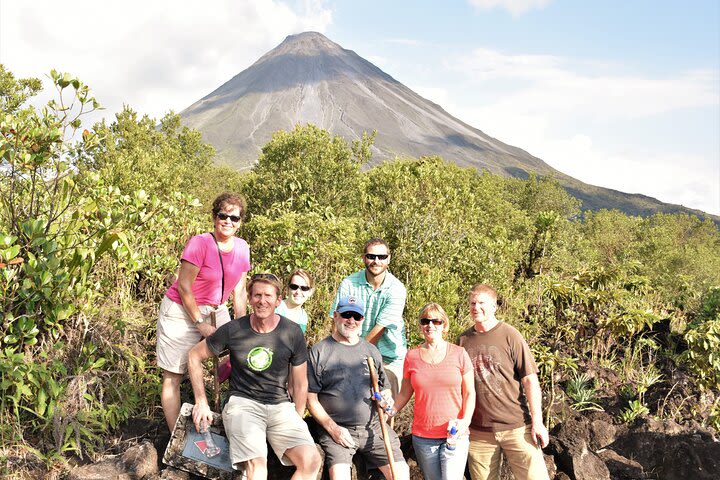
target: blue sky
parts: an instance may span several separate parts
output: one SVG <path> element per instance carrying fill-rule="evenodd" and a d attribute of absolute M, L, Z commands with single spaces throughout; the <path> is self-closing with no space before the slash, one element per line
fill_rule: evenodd
<path fill-rule="evenodd" d="M 388 1 L 319 1 L 219 0 L 208 2 L 130 0 L 110 3 L 75 0 L 72 10 L 50 0 L 5 0 L 0 3 L 0 61 L 18 76 L 44 76 L 51 68 L 74 73 L 91 86 L 110 117 L 125 104 L 157 118 L 169 110 L 180 111 L 244 69 L 290 34 L 313 29 L 369 60 L 400 81 L 476 128 L 540 157 L 555 168 L 586 182 L 633 193 L 639 193 L 720 215 L 720 1 L 609 1 L 602 2 L 546 0 Z"/>

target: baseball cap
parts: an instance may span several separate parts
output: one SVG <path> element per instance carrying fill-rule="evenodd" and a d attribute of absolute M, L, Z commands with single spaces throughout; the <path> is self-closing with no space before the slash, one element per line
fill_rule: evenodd
<path fill-rule="evenodd" d="M 351 296 L 347 296 L 339 299 L 336 309 L 337 313 L 342 313 L 352 311 L 364 316 L 365 312 L 365 306 L 361 299 Z"/>

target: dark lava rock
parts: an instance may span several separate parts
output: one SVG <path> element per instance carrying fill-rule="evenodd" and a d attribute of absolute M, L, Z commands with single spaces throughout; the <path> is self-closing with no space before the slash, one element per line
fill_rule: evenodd
<path fill-rule="evenodd" d="M 627 433 L 611 445 L 612 449 L 625 457 L 632 458 L 641 464 L 646 472 L 652 472 L 654 478 L 666 480 L 717 480 L 720 476 L 720 443 L 715 440 L 712 435 L 705 431 L 699 432 L 685 431 L 684 433 L 668 434 L 663 432 L 669 430 L 675 430 L 675 425 L 660 425 L 651 422 Z"/>
<path fill-rule="evenodd" d="M 554 456 L 558 469 L 566 473 L 576 480 L 610 480 L 610 473 L 602 459 L 589 448 L 590 438 L 590 430 L 588 418 L 583 417 L 576 417 L 556 426 L 553 430 L 548 449 Z"/>
<path fill-rule="evenodd" d="M 609 449 L 605 449 L 598 453 L 599 457 L 603 460 L 608 468 L 612 479 L 617 480 L 637 480 L 649 478 L 646 474 L 641 464 L 636 461 L 623 457 L 613 450 Z"/>
<path fill-rule="evenodd" d="M 129 448 L 123 455 L 104 459 L 98 462 L 73 469 L 68 476 L 68 480 L 104 480 L 108 479 L 129 480 L 148 480 L 157 478 L 158 473 L 157 460 L 157 452 L 151 444 L 146 442 Z"/>

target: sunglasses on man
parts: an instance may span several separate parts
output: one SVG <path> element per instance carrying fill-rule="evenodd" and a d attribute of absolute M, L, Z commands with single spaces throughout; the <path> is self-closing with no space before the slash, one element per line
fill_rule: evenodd
<path fill-rule="evenodd" d="M 352 311 L 348 311 L 340 313 L 340 316 L 345 319 L 351 319 L 351 318 L 356 321 L 359 321 L 363 319 L 362 315 L 356 312 Z"/>
<path fill-rule="evenodd" d="M 373 261 L 377 259 L 380 260 L 386 260 L 389 256 L 389 254 L 375 254 L 367 253 L 364 255 L 367 260 Z"/>
<path fill-rule="evenodd" d="M 241 217 L 237 215 L 232 215 L 222 212 L 217 213 L 217 218 L 223 221 L 229 219 L 234 223 L 240 222 L 241 218 Z"/>

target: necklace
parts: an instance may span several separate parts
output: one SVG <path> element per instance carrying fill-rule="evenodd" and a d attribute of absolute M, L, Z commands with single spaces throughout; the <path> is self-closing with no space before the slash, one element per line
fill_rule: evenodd
<path fill-rule="evenodd" d="M 447 342 L 444 342 L 444 344 L 440 346 L 436 346 L 432 348 L 428 344 L 424 344 L 424 345 L 420 352 L 422 357 L 425 362 L 430 364 L 435 365 L 439 363 L 445 358 L 447 350 Z"/>

